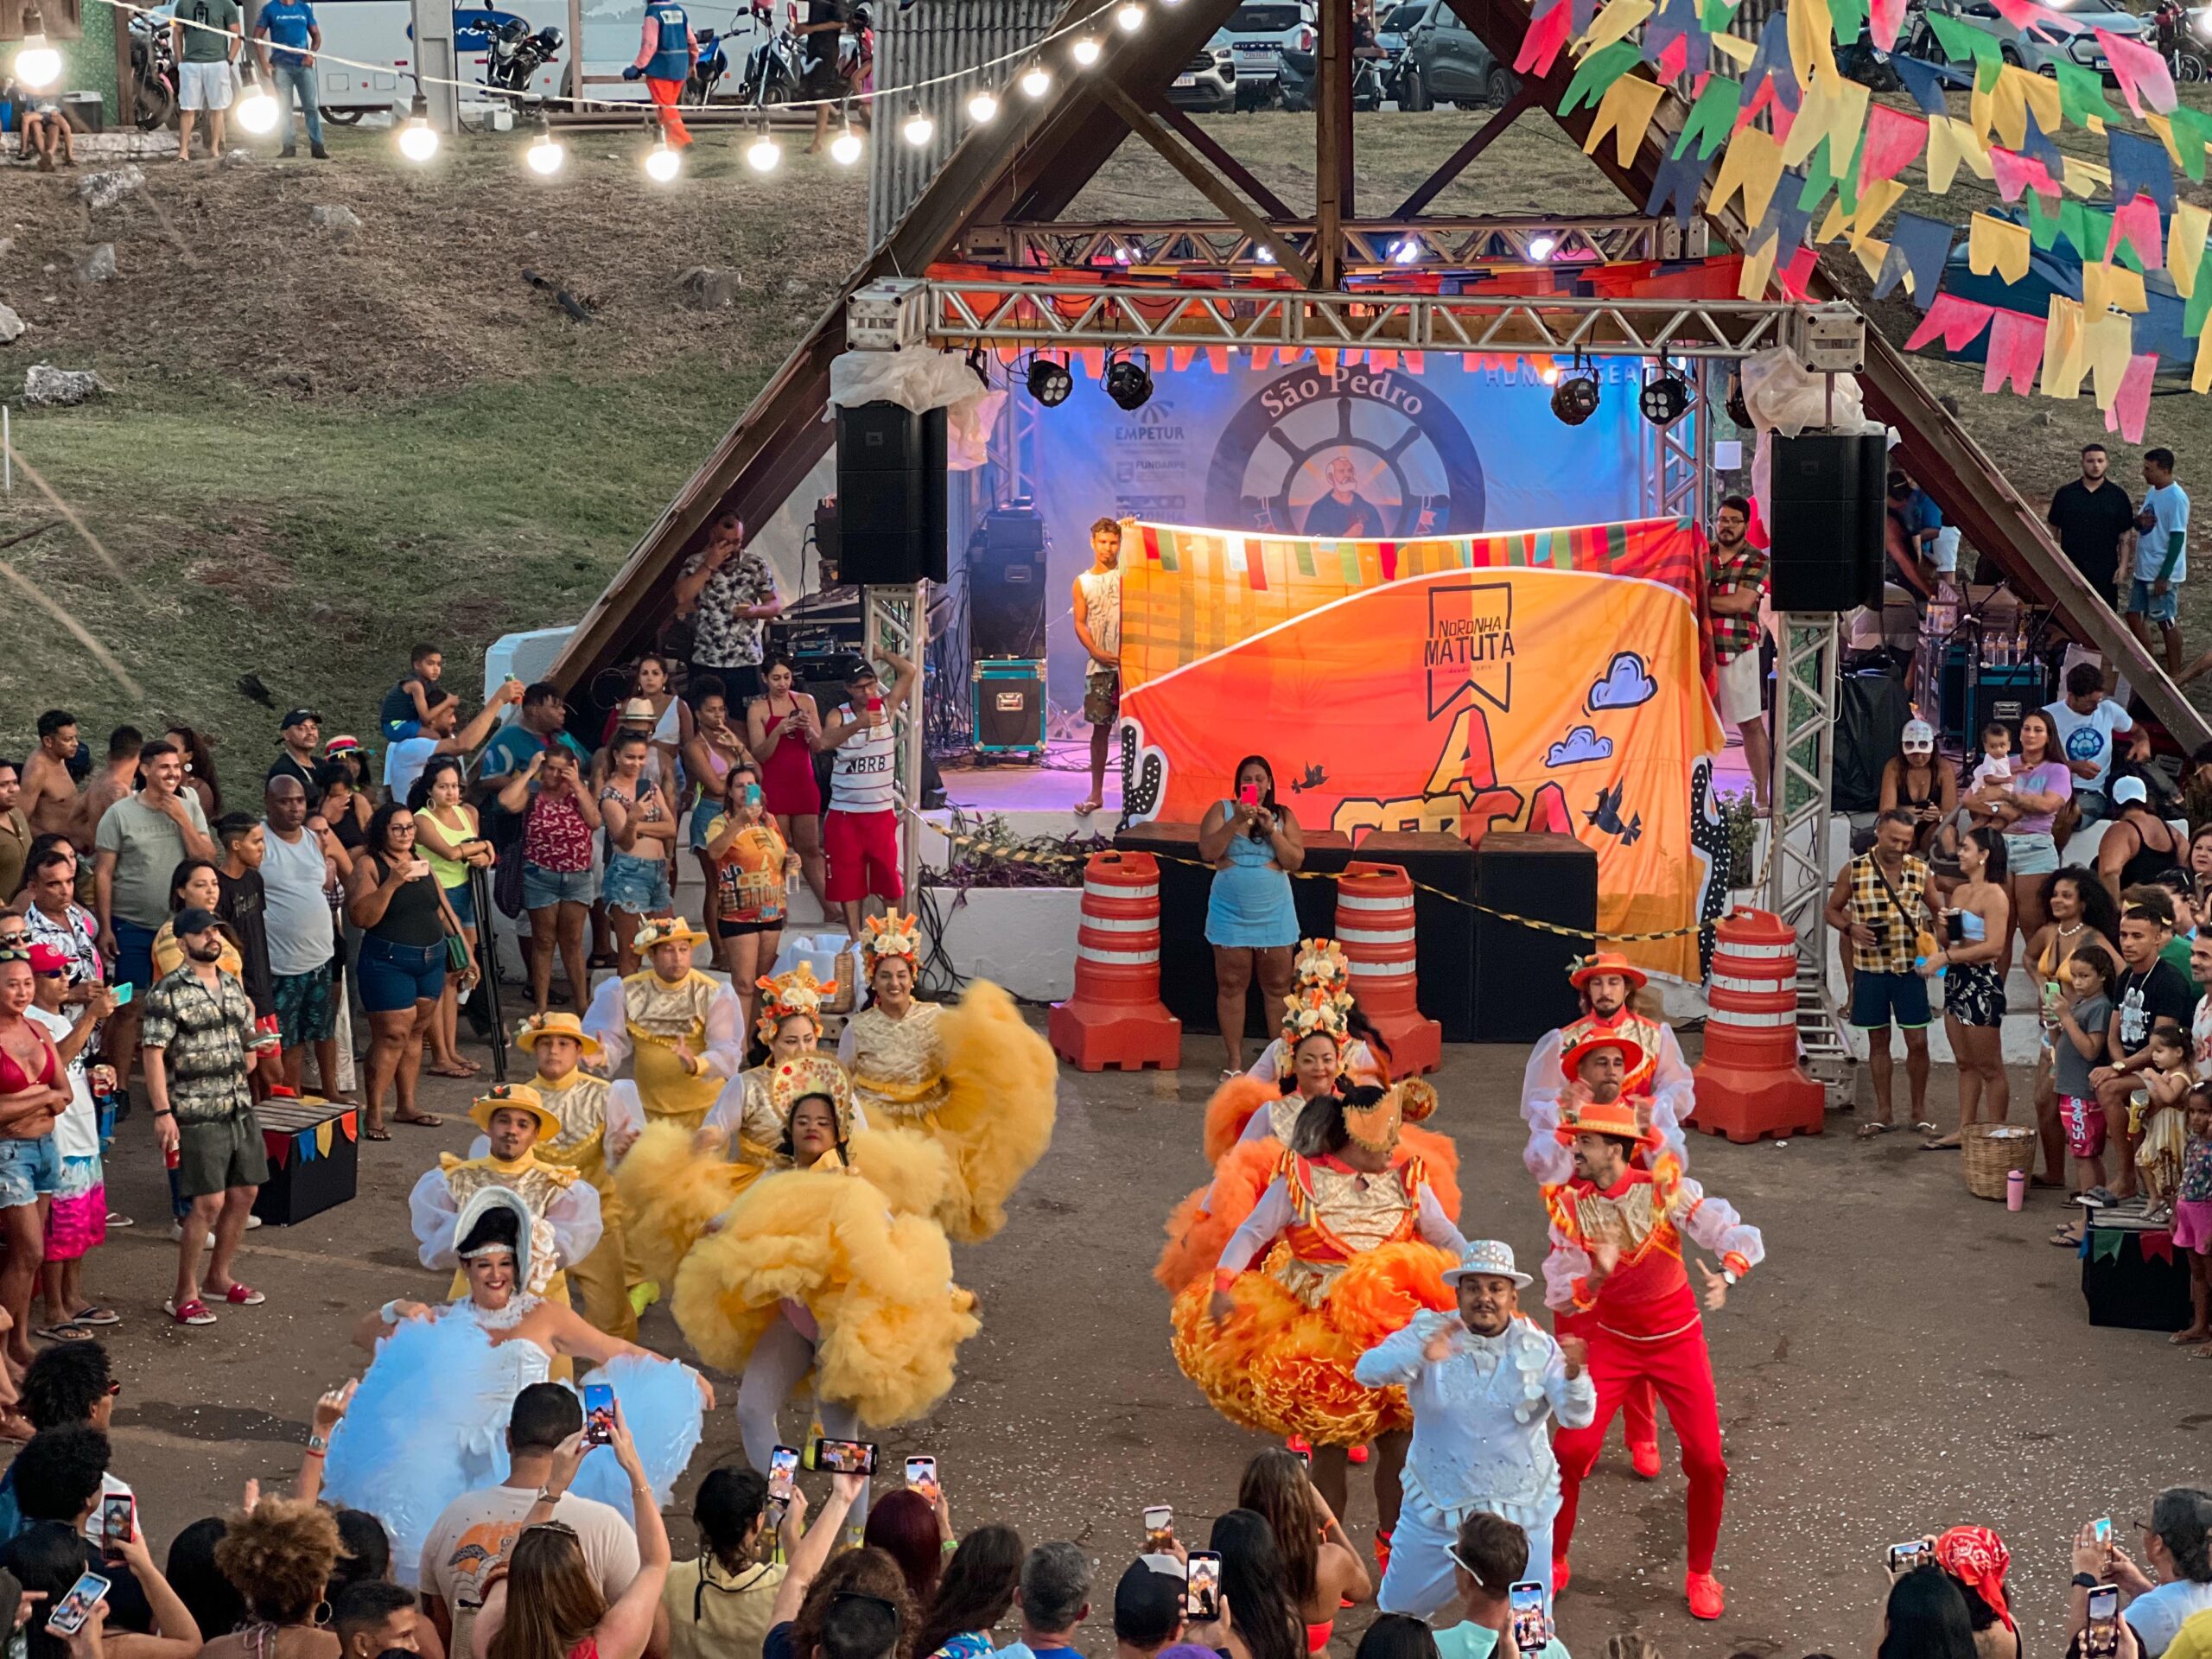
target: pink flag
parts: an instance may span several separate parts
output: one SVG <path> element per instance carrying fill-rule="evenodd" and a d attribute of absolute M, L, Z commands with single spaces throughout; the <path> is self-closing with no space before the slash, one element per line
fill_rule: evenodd
<path fill-rule="evenodd" d="M 2145 433 L 2148 405 L 2159 358 L 2154 353 L 2131 356 L 2113 404 L 2106 415 L 2106 431 L 2118 432 L 2129 445 L 2139 444 Z"/>
<path fill-rule="evenodd" d="M 2177 99 L 2169 67 L 2156 47 L 2113 35 L 2105 29 L 2094 29 L 2094 36 L 2106 54 L 2133 112 L 2139 118 L 2149 111 L 2170 114 L 2177 106 Z"/>
<path fill-rule="evenodd" d="M 1549 74 L 1557 57 L 1568 41 L 1572 10 L 1567 0 L 1556 0 L 1550 9 L 1532 20 L 1513 66 L 1517 73 L 1541 78 Z"/>
<path fill-rule="evenodd" d="M 1663 47 L 1656 64 L 1656 79 L 1662 84 L 1669 83 L 1682 76 L 1687 65 L 1688 39 L 1687 35 L 1678 35 Z"/>
<path fill-rule="evenodd" d="M 2049 39 L 2054 32 L 2072 35 L 2082 32 L 2086 25 L 2029 0 L 1994 0 L 1997 10 L 2008 23 L 2019 29 L 2037 29 L 2045 31 L 2039 38 Z"/>
<path fill-rule="evenodd" d="M 1226 373 L 1229 366 L 1229 353 L 1226 346 L 1210 346 L 1204 348 L 1209 368 L 1216 374 Z"/>
<path fill-rule="evenodd" d="M 1809 281 L 1818 257 L 1818 251 L 1810 245 L 1801 245 L 1787 263 L 1778 268 L 1777 274 L 1786 295 L 1789 299 L 1801 302 L 1808 299 Z"/>
<path fill-rule="evenodd" d="M 1993 320 L 1985 365 L 1983 393 L 1991 396 L 2010 382 L 2021 396 L 2031 395 L 2041 361 L 2047 330 L 2046 319 L 2000 308 Z"/>
<path fill-rule="evenodd" d="M 1420 375 L 1424 372 L 1425 353 L 1408 351 L 1402 355 L 1406 372 L 1416 376 Z"/>
<path fill-rule="evenodd" d="M 1870 102 L 1867 109 L 1859 187 L 1863 194 L 1871 181 L 1891 180 L 1920 155 L 1928 139 L 1927 119 L 1878 102 Z"/>
<path fill-rule="evenodd" d="M 2148 194 L 2139 194 L 2132 201 L 2114 207 L 2113 226 L 2106 256 L 2107 261 L 2123 242 L 2132 244 L 2145 269 L 2164 269 L 2163 231 L 2158 204 Z"/>
<path fill-rule="evenodd" d="M 1923 320 L 1904 346 L 1908 352 L 1917 350 L 1941 336 L 1947 351 L 1958 353 L 1979 336 L 1995 312 L 1994 307 L 1965 300 L 1948 293 L 1939 293 Z"/>
<path fill-rule="evenodd" d="M 1871 15 L 1871 29 L 1874 48 L 1885 53 L 1892 49 L 1902 25 L 1905 7 L 1904 0 L 1872 0 Z"/>
<path fill-rule="evenodd" d="M 2010 203 L 2017 200 L 2024 188 L 2032 187 L 2039 195 L 2055 200 L 2062 194 L 2062 185 L 2051 177 L 2044 162 L 2037 157 L 2018 154 L 1993 144 L 1988 150 L 2002 200 Z"/>
<path fill-rule="evenodd" d="M 1771 105 L 1779 108 L 1771 77 L 1763 77 L 1751 99 L 1740 103 L 1731 132 L 1738 132 L 1750 124 L 1761 111 Z"/>

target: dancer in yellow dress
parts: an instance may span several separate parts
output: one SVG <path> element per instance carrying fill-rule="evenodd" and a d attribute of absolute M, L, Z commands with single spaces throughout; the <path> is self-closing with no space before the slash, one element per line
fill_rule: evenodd
<path fill-rule="evenodd" d="M 573 1013 L 562 1011 L 526 1018 L 518 1030 L 515 1046 L 531 1056 L 537 1067 L 530 1084 L 563 1127 L 533 1146 L 540 1161 L 574 1168 L 599 1196 L 601 1231 L 599 1243 L 586 1257 L 565 1268 L 572 1303 L 593 1325 L 609 1335 L 633 1342 L 637 1333 L 637 1313 L 628 1296 L 624 1273 L 623 1214 L 605 1150 L 606 1116 L 611 1084 L 583 1069 L 583 1062 L 598 1060 L 604 1050 Z M 480 1156 L 488 1147 L 480 1141 L 471 1154 Z"/>
<path fill-rule="evenodd" d="M 479 1192 L 492 1186 L 505 1187 L 519 1195 L 533 1219 L 528 1277 L 521 1287 L 531 1294 L 567 1307 L 571 1300 L 564 1270 L 590 1256 L 602 1232 L 597 1192 L 574 1166 L 545 1161 L 537 1153 L 537 1143 L 559 1138 L 566 1127 L 529 1085 L 497 1085 L 473 1103 L 469 1116 L 484 1132 L 484 1151 L 467 1160 L 448 1153 L 420 1178 L 410 1195 L 410 1218 L 425 1268 L 455 1269 L 452 1297 L 465 1294 L 467 1287 L 454 1243 L 459 1217 Z"/>
<path fill-rule="evenodd" d="M 944 1147 L 950 1161 L 950 1179 L 938 1214 L 949 1235 L 965 1243 L 989 1238 L 1005 1224 L 1004 1203 L 1047 1147 L 1055 1115 L 1057 1063 L 1045 1039 L 1029 1028 L 1004 990 L 987 981 L 973 981 L 958 1006 L 948 1007 L 915 999 L 922 938 L 914 916 L 868 918 L 861 956 L 871 1003 L 848 1020 L 837 1058 L 849 1071 L 855 1106 L 874 1127 L 923 1128 Z"/>
<path fill-rule="evenodd" d="M 610 978 L 600 985 L 581 1024 L 602 1046 L 606 1066 L 611 1072 L 631 1060 L 634 1078 L 610 1092 L 607 1150 L 617 1163 L 646 1122 L 677 1121 L 688 1131 L 699 1128 L 725 1084 L 742 1069 L 744 1025 L 741 1005 L 732 990 L 692 966 L 693 950 L 709 940 L 680 918 L 654 918 L 640 927 L 633 941 L 649 965 L 624 978 Z"/>

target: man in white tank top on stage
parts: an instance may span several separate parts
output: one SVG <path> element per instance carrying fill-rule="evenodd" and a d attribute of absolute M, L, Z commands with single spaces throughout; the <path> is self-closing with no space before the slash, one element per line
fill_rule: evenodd
<path fill-rule="evenodd" d="M 1111 733 L 1117 720 L 1120 693 L 1121 579 L 1118 560 L 1123 537 L 1123 524 L 1110 518 L 1100 518 L 1090 530 L 1094 556 L 1094 566 L 1077 576 L 1072 594 L 1072 615 L 1077 636 L 1087 654 L 1084 717 L 1092 725 L 1090 745 L 1091 785 L 1090 796 L 1075 809 L 1079 817 L 1098 810 L 1103 804 L 1103 784 Z"/>
<path fill-rule="evenodd" d="M 855 658 L 845 678 L 847 702 L 825 721 L 822 746 L 834 753 L 830 801 L 823 822 L 826 898 L 839 907 L 849 938 L 860 937 L 863 901 L 872 897 L 893 905 L 904 897 L 894 785 L 895 746 L 893 717 L 912 694 L 918 674 L 913 664 L 879 645 L 878 655 L 895 670 L 896 681 L 887 694 L 866 657 Z"/>

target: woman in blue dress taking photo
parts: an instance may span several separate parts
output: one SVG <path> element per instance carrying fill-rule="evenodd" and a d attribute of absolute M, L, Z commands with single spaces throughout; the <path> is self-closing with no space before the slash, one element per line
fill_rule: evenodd
<path fill-rule="evenodd" d="M 1252 754 L 1237 763 L 1233 797 L 1210 805 L 1199 827 L 1199 854 L 1216 871 L 1211 887 L 1205 934 L 1215 955 L 1217 1014 L 1227 1060 L 1226 1077 L 1242 1071 L 1249 989 L 1256 976 L 1269 1014 L 1290 994 L 1299 930 L 1289 875 L 1303 865 L 1302 834 L 1289 808 L 1277 804 L 1273 772 L 1266 758 Z"/>

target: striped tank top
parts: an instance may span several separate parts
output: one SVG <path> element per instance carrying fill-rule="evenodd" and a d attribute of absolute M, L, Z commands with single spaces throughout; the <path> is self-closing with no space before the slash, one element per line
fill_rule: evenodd
<path fill-rule="evenodd" d="M 893 724 L 887 721 L 880 727 L 863 727 L 846 738 L 834 752 L 830 810 L 858 813 L 887 811 L 893 808 L 895 737 Z M 865 718 L 865 710 L 850 711 Z"/>

